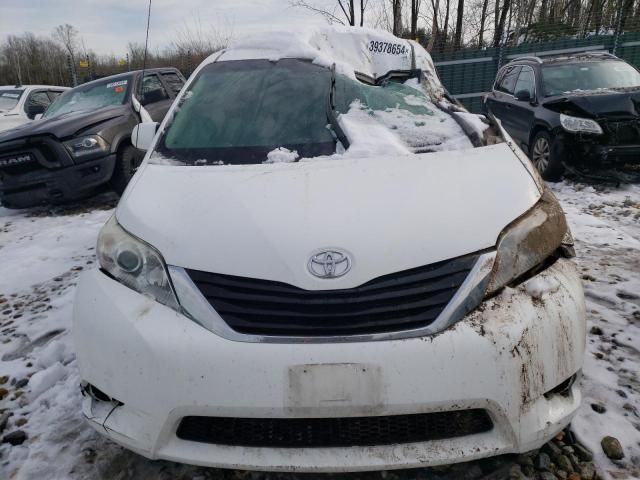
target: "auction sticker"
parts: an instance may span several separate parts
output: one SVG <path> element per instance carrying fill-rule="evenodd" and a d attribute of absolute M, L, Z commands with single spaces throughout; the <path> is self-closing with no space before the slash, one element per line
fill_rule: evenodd
<path fill-rule="evenodd" d="M 123 86 L 127 85 L 128 81 L 129 80 L 122 80 L 124 81 L 113 82 L 106 85 L 106 88 L 112 88 L 116 87 Z"/>

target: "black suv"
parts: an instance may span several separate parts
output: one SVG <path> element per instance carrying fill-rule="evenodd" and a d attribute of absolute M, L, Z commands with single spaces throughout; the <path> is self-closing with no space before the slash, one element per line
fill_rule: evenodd
<path fill-rule="evenodd" d="M 613 171 L 625 165 L 640 166 L 640 71 L 610 53 L 589 52 L 566 56 L 517 58 L 500 69 L 491 92 L 484 97 L 484 113 L 491 113 L 501 121 L 505 129 L 530 157 L 541 175 L 548 180 L 558 180 L 566 170 L 586 174 L 595 174 L 599 171 Z"/>
<path fill-rule="evenodd" d="M 41 120 L 0 133 L 0 202 L 8 208 L 23 208 L 81 198 L 94 192 L 98 187 L 109 183 L 118 193 L 123 191 L 142 158 L 142 153 L 132 146 L 130 138 L 133 127 L 143 120 L 161 122 L 186 80 L 177 69 L 161 68 L 130 72 L 93 81 L 67 91 L 49 106 Z"/>

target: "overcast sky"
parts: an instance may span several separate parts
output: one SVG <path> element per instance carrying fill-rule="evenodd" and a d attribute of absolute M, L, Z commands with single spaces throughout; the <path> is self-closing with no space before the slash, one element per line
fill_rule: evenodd
<path fill-rule="evenodd" d="M 8 34 L 20 34 L 27 31 L 40 35 L 49 35 L 57 24 L 70 23 L 77 28 L 87 47 L 101 54 L 124 55 L 128 41 L 144 42 L 148 0 L 0 0 L 0 42 Z M 323 18 L 310 12 L 289 7 L 289 0 L 152 0 L 152 10 L 150 36 L 151 50 L 169 44 L 176 32 L 188 24 L 193 25 L 198 17 L 205 28 L 210 25 L 232 33 L 234 38 L 256 31 L 296 29 L 325 23 Z"/>

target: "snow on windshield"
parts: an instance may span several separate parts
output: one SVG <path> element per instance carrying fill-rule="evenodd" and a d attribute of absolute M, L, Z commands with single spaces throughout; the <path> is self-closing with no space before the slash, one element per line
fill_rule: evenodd
<path fill-rule="evenodd" d="M 267 160 L 263 163 L 278 163 L 295 162 L 299 158 L 298 151 L 290 151 L 288 148 L 280 147 L 275 149 L 267 154 Z"/>
<path fill-rule="evenodd" d="M 228 49 L 211 57 L 208 64 L 203 65 L 179 104 L 170 114 L 171 123 L 166 126 L 167 138 L 178 141 L 183 149 L 194 143 L 187 138 L 199 128 L 215 124 L 219 139 L 212 143 L 210 132 L 201 132 L 208 142 L 198 144 L 209 164 L 283 163 L 313 158 L 338 158 L 342 156 L 364 156 L 383 153 L 410 154 L 473 148 L 473 143 L 458 122 L 464 122 L 466 130 L 477 132 L 480 138 L 488 125 L 475 114 L 447 112 L 449 106 L 429 55 L 418 43 L 397 38 L 387 32 L 361 28 L 332 27 L 308 32 L 274 32 L 250 36 L 235 43 Z M 284 143 L 274 137 L 270 144 L 265 140 L 260 121 L 251 131 L 249 122 L 242 126 L 243 117 L 253 104 L 245 93 L 260 91 L 263 99 L 273 97 L 265 88 L 255 89 L 261 77 L 253 79 L 244 89 L 245 97 L 235 97 L 239 81 L 248 82 L 252 77 L 245 66 L 240 79 L 233 77 L 228 87 L 216 89 L 224 96 L 219 101 L 228 104 L 225 108 L 206 108 L 193 129 L 185 123 L 182 133 L 174 139 L 170 134 L 178 114 L 193 102 L 201 106 L 213 101 L 197 95 L 207 73 L 213 75 L 212 66 L 222 71 L 224 65 L 248 65 L 260 61 L 283 66 L 292 59 L 307 60 L 327 70 L 335 68 L 335 100 L 337 121 L 349 141 L 347 150 L 337 141 L 334 154 L 308 151 L 300 141 Z M 285 77 L 289 83 L 286 106 L 306 100 L 305 117 L 313 111 L 316 118 L 324 120 L 330 81 L 328 72 L 315 99 L 311 94 L 290 93 L 307 80 L 300 76 L 293 82 L 289 71 Z M 205 146 L 236 146 L 225 134 L 229 129 L 249 137 L 242 145 L 251 145 L 258 140 L 269 148 L 254 159 L 247 160 L 214 158 L 218 153 L 206 150 Z M 175 157 L 170 151 L 162 151 L 160 155 L 152 154 L 151 163 L 172 163 L 165 157 Z M 284 109 L 282 101 L 276 98 L 268 111 L 273 115 Z M 403 72 L 405 80 L 401 82 L 396 78 L 386 79 L 385 75 L 391 72 Z M 218 72 L 215 77 L 218 84 L 224 83 L 226 72 Z M 182 122 L 194 122 L 193 115 L 187 115 Z M 306 77 L 321 78 L 315 72 L 307 72 Z M 332 129 L 323 125 L 321 129 L 325 134 Z M 284 115 L 288 118 L 303 118 L 297 115 Z M 276 85 L 285 85 L 283 80 Z M 218 110 L 221 114 L 214 118 Z"/>

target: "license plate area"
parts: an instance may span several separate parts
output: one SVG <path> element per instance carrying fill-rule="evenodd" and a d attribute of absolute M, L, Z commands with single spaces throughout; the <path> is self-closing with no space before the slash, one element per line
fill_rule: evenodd
<path fill-rule="evenodd" d="M 340 364 L 319 364 L 299 365 L 290 367 L 288 371 L 288 403 L 287 408 L 290 413 L 297 415 L 315 416 L 320 415 L 373 415 L 382 411 L 383 389 L 382 374 L 379 366 L 370 364 L 348 363 Z"/>

